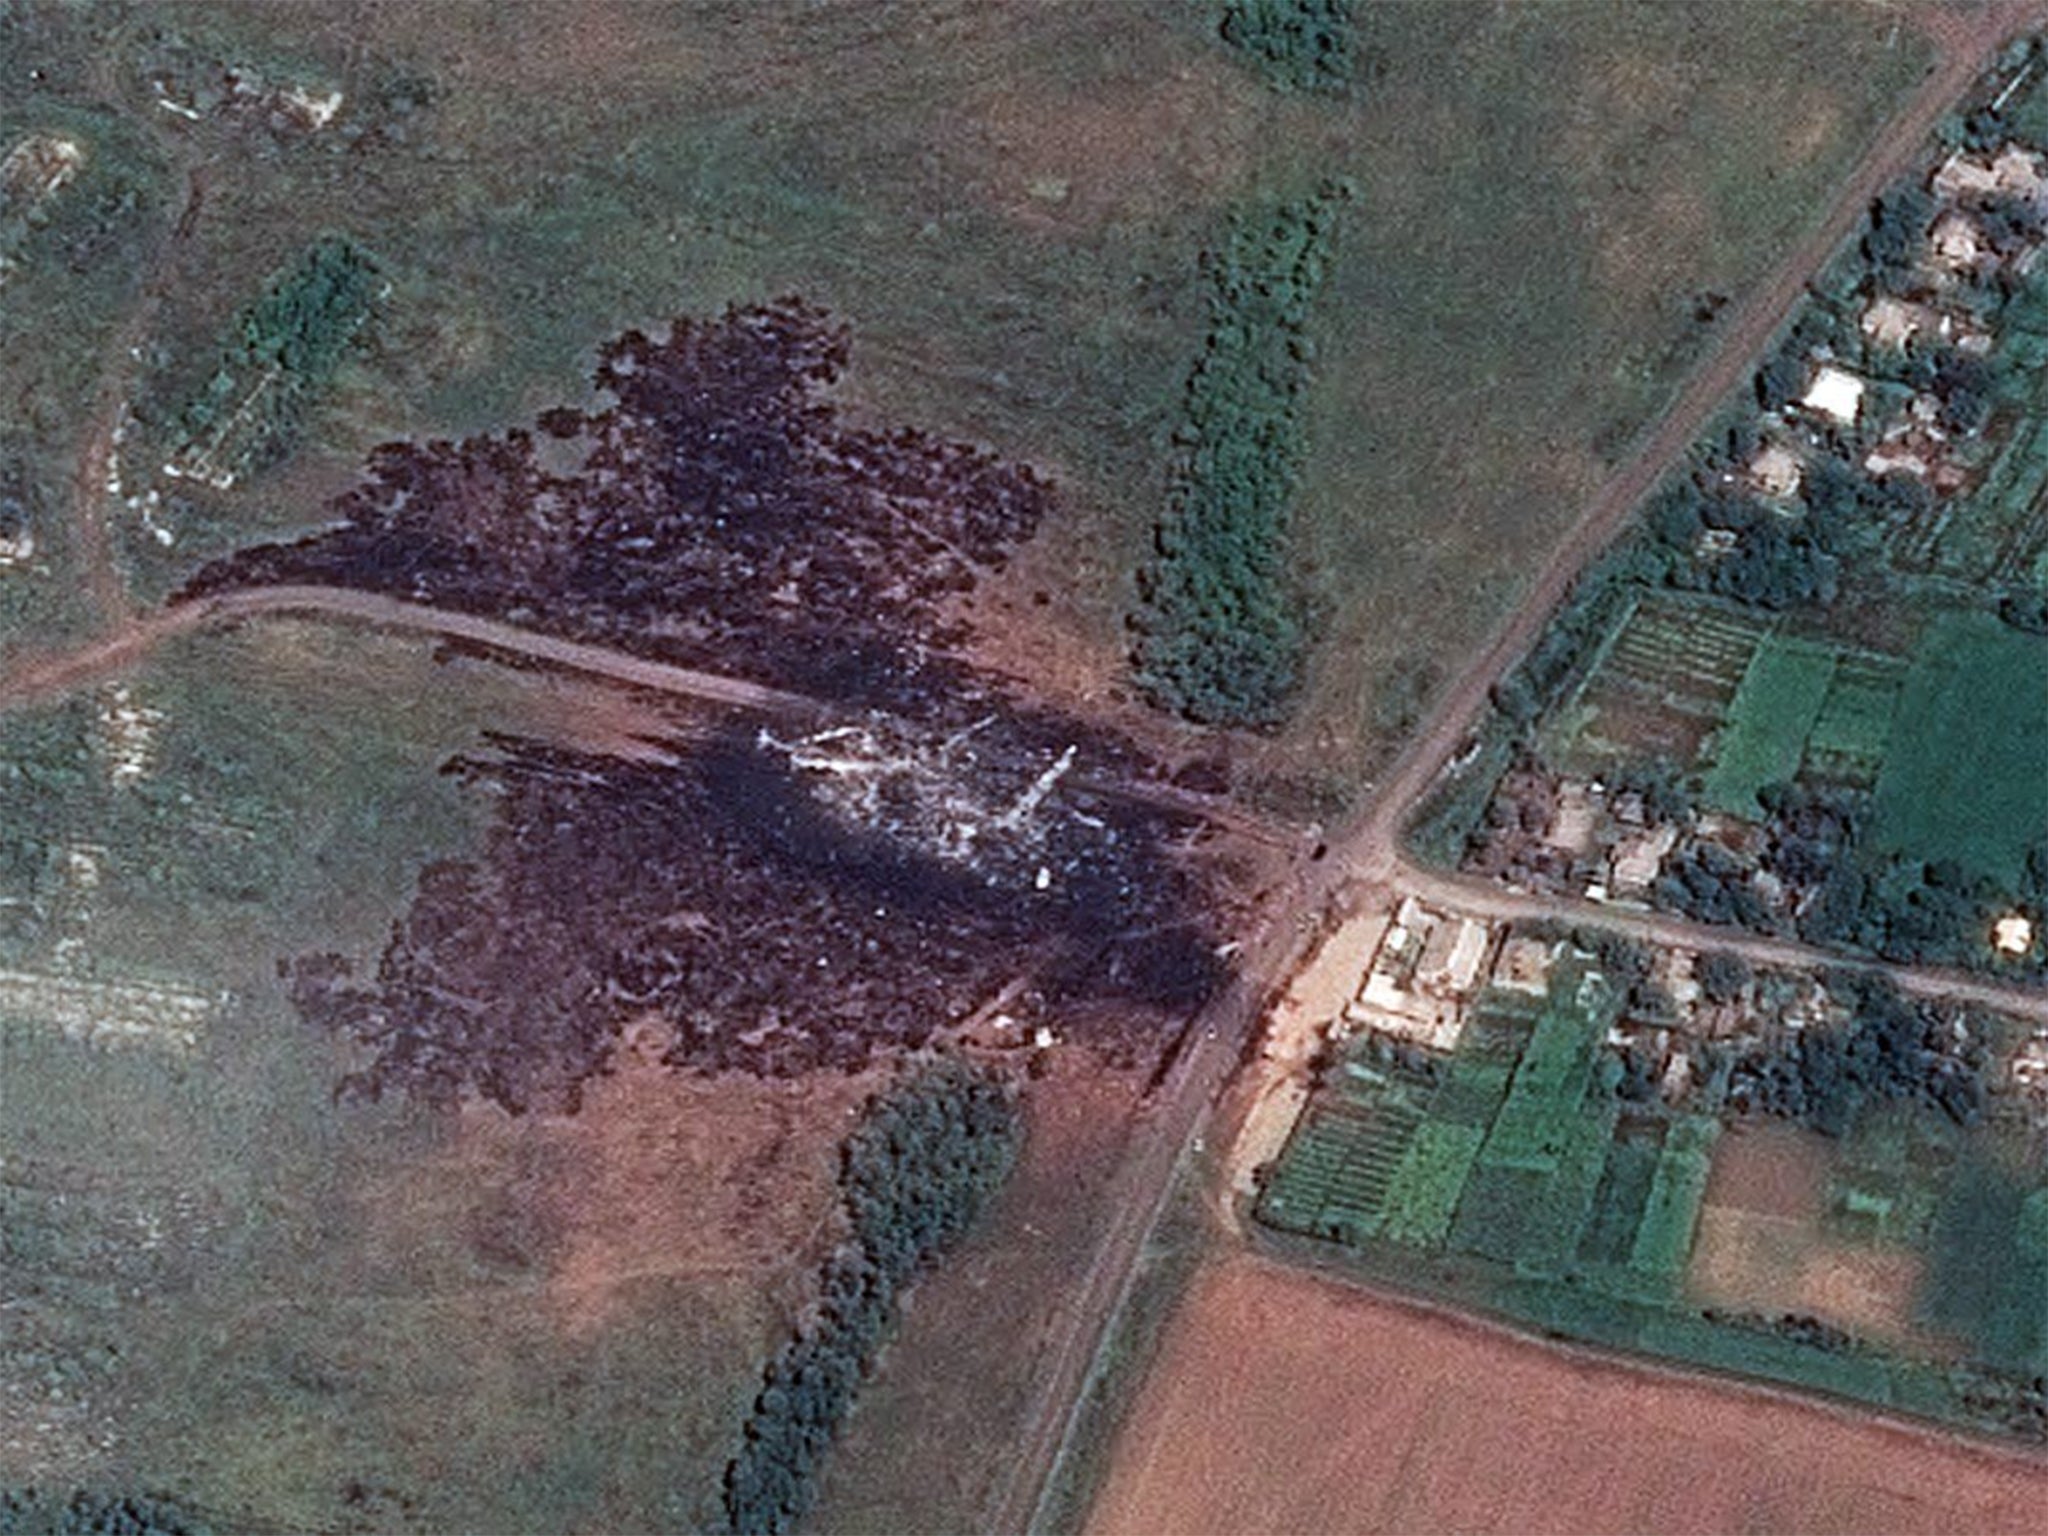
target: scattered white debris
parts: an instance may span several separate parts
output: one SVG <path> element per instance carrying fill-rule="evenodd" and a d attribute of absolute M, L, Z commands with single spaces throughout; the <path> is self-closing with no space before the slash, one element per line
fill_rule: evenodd
<path fill-rule="evenodd" d="M 157 729 L 166 717 L 161 710 L 136 703 L 130 684 L 116 683 L 102 690 L 97 712 L 99 754 L 107 766 L 109 782 L 116 787 L 130 787 L 147 777 L 155 765 Z"/>

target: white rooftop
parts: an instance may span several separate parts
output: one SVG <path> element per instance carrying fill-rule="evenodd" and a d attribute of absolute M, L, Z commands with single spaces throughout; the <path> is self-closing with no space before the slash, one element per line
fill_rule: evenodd
<path fill-rule="evenodd" d="M 1825 364 L 1819 367 L 1800 402 L 1805 408 L 1846 424 L 1855 422 L 1865 388 L 1864 381 L 1852 373 L 1830 364 Z"/>

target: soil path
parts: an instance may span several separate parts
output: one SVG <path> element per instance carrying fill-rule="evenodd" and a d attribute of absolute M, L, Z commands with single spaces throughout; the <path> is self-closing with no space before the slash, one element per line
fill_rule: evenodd
<path fill-rule="evenodd" d="M 610 648 L 560 638 L 491 619 L 350 589 L 303 584 L 243 589 L 181 602 L 146 618 L 130 621 L 95 642 L 65 653 L 17 661 L 0 678 L 0 707 L 16 706 L 56 696 L 134 664 L 167 641 L 219 624 L 268 616 L 322 617 L 436 635 L 632 686 L 754 712 L 799 716 L 818 715 L 824 707 L 814 700 L 722 675 L 655 661 Z"/>
<path fill-rule="evenodd" d="M 186 198 L 177 224 L 161 238 L 146 270 L 136 302 L 128 318 L 108 344 L 91 410 L 90 426 L 73 472 L 70 499 L 70 521 L 82 581 L 93 613 L 104 624 L 119 626 L 132 615 L 132 604 L 113 551 L 107 516 L 115 498 L 109 482 L 141 347 L 152 334 L 159 308 L 170 290 L 176 254 L 190 233 L 204 199 L 204 182 L 197 168 L 188 171 Z"/>

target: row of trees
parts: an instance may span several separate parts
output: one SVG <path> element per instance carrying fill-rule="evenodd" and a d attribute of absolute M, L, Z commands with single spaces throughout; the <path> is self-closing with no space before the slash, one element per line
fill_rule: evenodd
<path fill-rule="evenodd" d="M 1328 183 L 1309 198 L 1233 219 L 1223 250 L 1205 256 L 1210 321 L 1203 353 L 1191 372 L 1168 511 L 1156 533 L 1156 556 L 1140 576 L 1137 663 L 1140 681 L 1157 701 L 1197 721 L 1260 728 L 1278 724 L 1300 679 L 1307 630 L 1288 537 L 1289 511 L 1306 445 L 1299 409 L 1313 354 L 1306 330 L 1310 305 L 1322 281 L 1339 207 L 1351 194 L 1348 184 Z"/>
<path fill-rule="evenodd" d="M 851 1235 L 822 1266 L 819 1300 L 808 1319 L 766 1368 L 763 1388 L 745 1425 L 743 1445 L 726 1471 L 725 1506 L 730 1528 L 737 1533 L 782 1532 L 809 1508 L 823 1461 L 896 1317 L 897 1298 L 908 1285 L 966 1233 L 1013 1166 L 1021 1134 L 1014 1096 L 1000 1077 L 954 1060 L 942 1060 L 874 1099 L 843 1149 L 841 1180 Z"/>

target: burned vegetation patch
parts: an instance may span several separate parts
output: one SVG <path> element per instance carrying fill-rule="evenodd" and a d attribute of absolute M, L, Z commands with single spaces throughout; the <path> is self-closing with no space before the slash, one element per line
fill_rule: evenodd
<path fill-rule="evenodd" d="M 372 977 L 337 955 L 304 956 L 284 966 L 299 1011 L 361 1047 L 349 1091 L 398 1091 L 443 1106 L 474 1095 L 512 1109 L 572 1110 L 629 1025 L 660 1024 L 674 1066 L 775 1075 L 864 1066 L 875 1052 L 918 1047 L 1001 996 L 1017 1028 L 1043 1020 L 1135 1060 L 1219 982 L 1217 905 L 1200 823 L 1143 752 L 1112 734 L 1031 704 L 968 665 L 951 603 L 1036 529 L 1050 498 L 1046 483 L 973 447 L 845 425 L 823 393 L 846 363 L 846 333 L 793 299 L 611 343 L 595 374 L 611 409 L 546 412 L 535 431 L 382 448 L 328 530 L 294 544 L 250 548 L 201 572 L 194 590 L 312 581 L 378 591 L 738 675 L 809 697 L 818 707 L 759 722 L 715 724 L 635 761 L 505 739 L 449 766 L 498 808 L 480 855 L 427 868 Z"/>
<path fill-rule="evenodd" d="M 783 1075 L 863 1066 L 877 1049 L 916 1047 L 971 1013 L 1010 977 L 1032 978 L 1019 1009 L 1117 1001 L 1122 1009 L 1081 1009 L 1088 1017 L 1122 1016 L 1134 1036 L 1207 994 L 1220 977 L 1199 883 L 1186 864 L 1162 850 L 1178 830 L 1170 813 L 1071 794 L 1029 835 L 1034 868 L 948 856 L 889 830 L 852 831 L 819 803 L 785 753 L 737 734 L 674 763 L 629 763 L 509 742 L 499 756 L 462 759 L 450 768 L 502 800 L 481 858 L 435 865 L 423 873 L 411 911 L 395 929 L 373 980 L 357 981 L 339 955 L 306 956 L 288 966 L 293 998 L 303 1015 L 356 1041 L 367 1062 L 343 1087 L 372 1096 L 395 1089 L 440 1105 L 474 1094 L 514 1110 L 575 1110 L 583 1081 L 604 1068 L 628 1023 L 661 1020 L 674 1066 Z M 1136 1050 L 1138 1039 L 1099 1042 Z"/>
<path fill-rule="evenodd" d="M 594 380 L 616 403 L 603 412 L 547 411 L 533 430 L 381 447 L 363 482 L 335 503 L 336 525 L 296 543 L 255 546 L 202 569 L 187 592 L 283 582 L 328 582 L 481 613 L 850 703 L 931 708 L 960 685 L 961 669 L 945 659 L 963 637 L 945 618 L 947 605 L 1037 528 L 1050 498 L 1042 479 L 977 449 L 907 429 L 885 432 L 848 426 L 824 394 L 847 364 L 847 333 L 816 308 L 788 299 L 706 320 L 677 319 L 663 341 L 633 331 L 604 347 Z"/>

